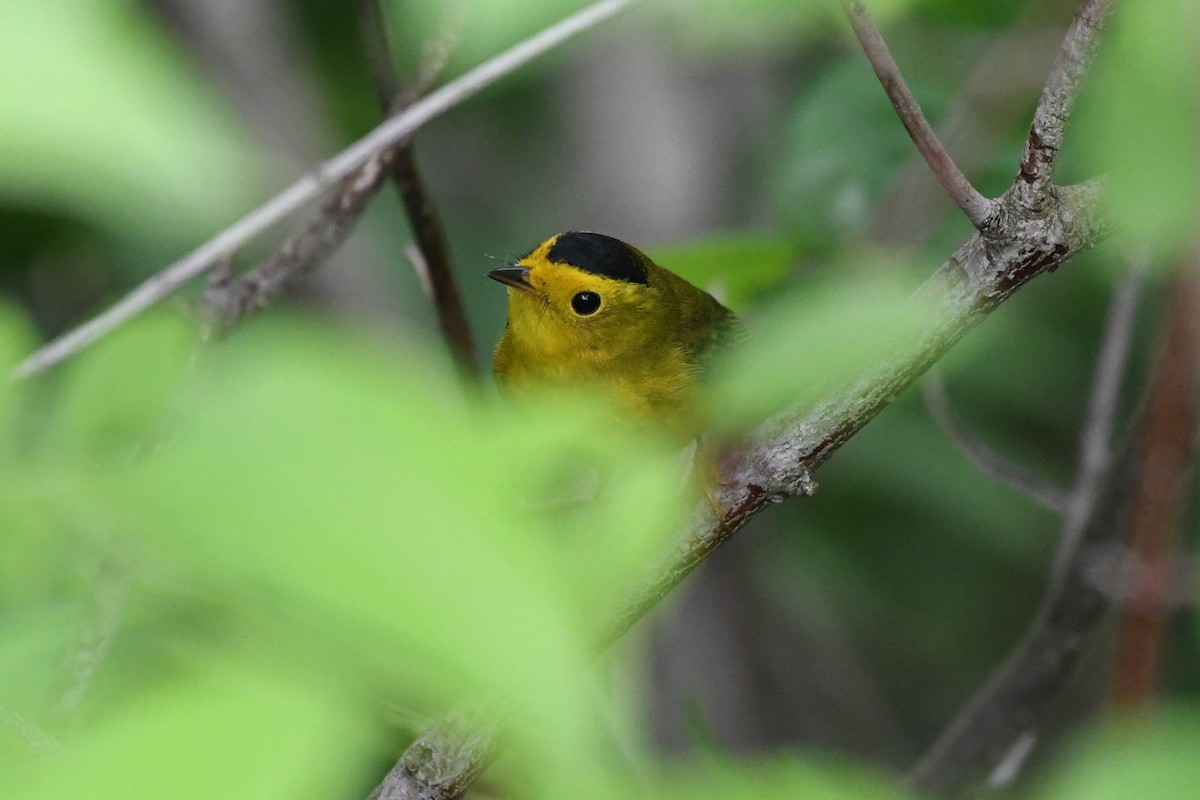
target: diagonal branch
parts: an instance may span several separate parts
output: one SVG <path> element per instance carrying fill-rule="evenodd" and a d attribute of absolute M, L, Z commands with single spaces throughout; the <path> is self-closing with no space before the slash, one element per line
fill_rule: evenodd
<path fill-rule="evenodd" d="M 396 157 L 396 147 L 390 147 L 374 155 L 340 186 L 337 192 L 325 202 L 312 222 L 289 238 L 267 259 L 238 276 L 233 276 L 231 258 L 214 267 L 204 294 L 206 311 L 213 327 L 219 331 L 231 328 L 245 316 L 268 305 L 309 274 L 347 238 L 388 175 L 388 169 Z"/>
<path fill-rule="evenodd" d="M 313 221 L 289 238 L 266 260 L 236 278 L 232 272 L 232 258 L 215 266 L 204 293 L 207 314 L 213 329 L 224 330 L 232 327 L 245 316 L 268 305 L 313 271 L 346 240 L 393 169 L 408 155 L 411 161 L 410 139 L 405 139 L 378 152 L 343 182 L 336 193 L 324 203 Z M 405 91 L 395 90 L 396 113 L 400 113 L 426 93 L 444 64 L 444 57 L 432 56 L 422 61 L 410 86 Z M 475 373 L 463 367 L 464 378 Z M 389 88 L 395 84 L 394 77 L 388 84 Z"/>
<path fill-rule="evenodd" d="M 1061 143 L 1084 78 L 1093 62 L 1097 44 L 1118 0 L 1083 0 L 1073 19 L 1036 108 L 1022 157 L 1015 189 L 1016 198 L 1027 210 L 1036 211 L 1044 205 L 1049 195 L 1052 177 Z"/>
<path fill-rule="evenodd" d="M 459 104 L 506 75 L 575 36 L 616 15 L 639 0 L 601 0 L 516 45 L 413 104 L 408 110 L 385 121 L 365 136 L 196 249 L 148 279 L 107 310 L 35 351 L 15 369 L 15 378 L 25 378 L 43 372 L 100 339 L 125 322 L 171 294 L 258 235 L 347 178 L 381 150 L 411 135 L 421 126 Z"/>
<path fill-rule="evenodd" d="M 1075 478 L 1069 499 L 1059 559 L 1053 566 L 1051 581 L 1061 581 L 1079 547 L 1073 540 L 1083 534 L 1081 520 L 1095 503 L 1102 489 L 1113 458 L 1112 452 L 1120 394 L 1124 382 L 1133 335 L 1143 276 L 1148 264 L 1143 260 L 1132 265 L 1128 274 L 1119 286 L 1111 303 L 1079 441 Z"/>
<path fill-rule="evenodd" d="M 996 210 L 995 203 L 982 196 L 970 183 L 950 156 L 926 119 L 866 6 L 861 0 L 842 0 L 843 9 L 877 76 L 911 138 L 944 190 L 969 219 L 977 230 L 983 230 Z"/>

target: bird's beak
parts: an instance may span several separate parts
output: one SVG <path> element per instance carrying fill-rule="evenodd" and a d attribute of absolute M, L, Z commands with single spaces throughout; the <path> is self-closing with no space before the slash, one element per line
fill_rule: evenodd
<path fill-rule="evenodd" d="M 512 266 L 493 270 L 486 273 L 487 277 L 514 288 L 525 291 L 533 291 L 533 286 L 528 282 L 529 269 L 524 267 Z"/>

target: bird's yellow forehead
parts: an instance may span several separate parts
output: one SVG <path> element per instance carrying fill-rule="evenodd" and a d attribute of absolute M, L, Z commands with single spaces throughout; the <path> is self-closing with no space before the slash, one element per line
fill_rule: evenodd
<path fill-rule="evenodd" d="M 529 269 L 528 281 L 536 294 L 550 301 L 553 305 L 565 308 L 576 294 L 582 292 L 593 292 L 601 295 L 606 304 L 617 298 L 631 298 L 645 288 L 639 284 L 631 284 L 588 272 L 567 263 L 553 261 L 547 258 L 544 248 L 540 247 L 518 263 Z"/>

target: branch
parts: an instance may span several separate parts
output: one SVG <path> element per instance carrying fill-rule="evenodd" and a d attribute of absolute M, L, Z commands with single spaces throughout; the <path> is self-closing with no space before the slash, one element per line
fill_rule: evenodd
<path fill-rule="evenodd" d="M 1083 526 L 1080 521 L 1094 504 L 1102 489 L 1113 458 L 1112 450 L 1119 398 L 1127 367 L 1143 276 L 1148 264 L 1143 260 L 1133 265 L 1117 291 L 1111 303 L 1079 441 L 1075 478 L 1068 503 L 1067 520 L 1076 522 L 1064 527 L 1059 560 L 1053 565 L 1051 581 L 1061 581 L 1079 547 L 1072 539 L 1081 536 Z"/>
<path fill-rule="evenodd" d="M 1200 422 L 1195 405 L 1200 386 L 1200 350 L 1195 339 L 1199 297 L 1194 281 L 1188 303 L 1177 303 L 1170 324 L 1169 342 L 1182 330 L 1191 338 L 1187 355 L 1191 362 L 1181 375 L 1169 344 L 1153 374 L 1138 431 L 1115 462 L 1108 466 L 1097 490 L 1093 490 L 1083 469 L 1076 488 L 1084 502 L 1072 502 L 1045 599 L 1031 627 L 1017 647 L 911 771 L 910 784 L 919 791 L 941 795 L 953 795 L 1005 753 L 1034 737 L 1053 699 L 1076 672 L 1086 651 L 1097 641 L 1116 594 L 1096 579 L 1096 560 L 1119 546 L 1135 496 L 1148 471 L 1154 469 L 1153 441 L 1159 415 L 1172 413 L 1170 402 L 1178 399 L 1181 385 L 1187 397 L 1187 430 L 1175 430 L 1174 450 L 1181 443 L 1191 452 Z M 1098 392 L 1108 391 L 1104 380 L 1096 380 Z"/>
<path fill-rule="evenodd" d="M 991 162 L 1006 130 L 1016 116 L 1026 114 L 1029 96 L 1040 92 L 1061 43 L 1063 33 L 1027 19 L 1043 10 L 1040 6 L 1027 6 L 1013 30 L 992 43 L 962 80 L 960 90 L 936 123 L 939 137 L 946 147 L 954 150 L 956 162 L 965 173 L 980 169 Z M 928 181 L 929 168 L 917 151 L 909 164 L 897 174 L 873 210 L 864 235 L 878 245 L 909 248 L 926 239 L 939 218 L 934 208 L 935 200 L 943 196 L 940 185 Z"/>
<path fill-rule="evenodd" d="M 1111 305 L 1081 437 L 1075 486 L 1069 495 L 1043 478 L 1003 458 L 975 436 L 954 409 L 939 375 L 931 371 L 920 384 L 926 407 L 943 432 L 978 469 L 999 481 L 1028 495 L 1037 503 L 1061 516 L 1065 514 L 1071 504 L 1089 506 L 1104 479 L 1109 464 L 1120 390 L 1124 376 L 1133 333 L 1133 326 L 1146 264 L 1144 259 L 1131 267 L 1129 274 L 1119 287 Z"/>
<path fill-rule="evenodd" d="M 369 796 L 368 800 L 450 800 L 461 797 L 495 756 L 499 729 L 476 710 L 459 708 L 448 714 L 410 746 L 380 784 Z"/>
<path fill-rule="evenodd" d="M 1035 111 L 1025 146 L 1015 187 L 1018 201 L 1027 209 L 1035 211 L 1045 204 L 1049 196 L 1051 180 L 1065 131 L 1084 78 L 1092 63 L 1097 45 L 1117 0 L 1083 0 L 1069 28 Z"/>
<path fill-rule="evenodd" d="M 580 33 L 619 13 L 639 0 L 601 0 L 516 45 L 412 105 L 408 110 L 387 120 L 364 137 L 201 246 L 142 283 L 106 311 L 37 350 L 16 367 L 14 378 L 26 378 L 44 371 L 100 339 L 140 312 L 160 301 L 271 226 L 319 196 L 331 186 L 349 177 L 379 151 L 413 134 L 418 128 L 515 70 Z"/>
<path fill-rule="evenodd" d="M 995 452 L 973 434 L 969 427 L 954 409 L 943 382 L 937 372 L 931 370 L 922 381 L 920 386 L 925 406 L 942 432 L 977 469 L 1001 483 L 1022 492 L 1038 504 L 1060 516 L 1064 513 L 1067 505 L 1067 493 L 1039 475 L 1007 460 Z"/>
<path fill-rule="evenodd" d="M 415 239 L 422 256 L 440 329 L 456 359 L 460 374 L 467 381 L 478 376 L 478 364 L 469 326 L 454 276 L 446 233 L 417 166 L 413 144 L 410 137 L 398 145 L 396 156 L 390 168 L 391 177 L 404 208 Z M 360 6 L 365 47 L 379 101 L 385 113 L 409 101 L 396 83 L 394 64 L 389 47 L 379 0 L 362 0 Z M 429 76 L 441 70 L 421 68 L 416 83 L 422 84 L 422 74 Z M 437 48 L 442 61 L 449 48 Z M 424 60 L 435 64 L 439 56 Z"/>
<path fill-rule="evenodd" d="M 985 227 L 995 212 L 995 203 L 983 197 L 970 183 L 947 152 L 925 117 L 864 3 L 859 0 L 842 0 L 843 9 L 876 74 L 908 133 L 945 191 L 979 231 Z"/>

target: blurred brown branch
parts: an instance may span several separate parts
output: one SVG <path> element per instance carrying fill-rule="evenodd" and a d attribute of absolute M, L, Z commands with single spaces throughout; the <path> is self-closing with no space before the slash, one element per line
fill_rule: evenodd
<path fill-rule="evenodd" d="M 1141 445 L 1143 465 L 1130 507 L 1130 552 L 1126 557 L 1136 566 L 1117 635 L 1112 690 L 1114 703 L 1132 711 L 1149 705 L 1157 694 L 1167 620 L 1176 604 L 1173 597 L 1179 560 L 1179 523 L 1191 486 L 1200 420 L 1200 272 L 1194 263 L 1174 286 L 1170 320 L 1162 347 L 1159 366 L 1151 378 Z"/>

